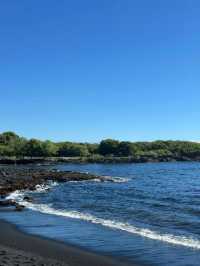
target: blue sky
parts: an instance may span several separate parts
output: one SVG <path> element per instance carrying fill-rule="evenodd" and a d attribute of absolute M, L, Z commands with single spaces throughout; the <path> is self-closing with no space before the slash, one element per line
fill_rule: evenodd
<path fill-rule="evenodd" d="M 200 141 L 199 105 L 200 95 L 200 2 L 196 0 L 170 0 L 166 1 L 156 0 L 76 0 L 70 1 L 42 0 L 2 0 L 0 4 L 0 131 L 12 130 L 29 138 L 34 137 L 42 139 L 84 141 L 95 142 L 105 138 L 111 138 L 129 140 L 182 139 Z"/>

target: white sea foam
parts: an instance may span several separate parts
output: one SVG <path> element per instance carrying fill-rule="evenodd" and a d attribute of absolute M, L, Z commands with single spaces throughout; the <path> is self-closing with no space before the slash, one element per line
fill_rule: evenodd
<path fill-rule="evenodd" d="M 58 185 L 58 183 L 54 181 L 49 181 L 49 182 L 45 184 L 37 185 L 35 186 L 36 190 L 32 192 L 42 193 L 46 192 L 48 190 L 53 187 Z M 7 199 L 12 199 L 19 202 L 20 201 L 22 201 L 24 197 L 26 192 L 28 192 L 28 190 L 17 190 L 9 194 L 6 198 Z"/>
<path fill-rule="evenodd" d="M 108 176 L 104 176 L 100 178 L 96 178 L 87 180 L 78 181 L 74 180 L 69 181 L 69 183 L 78 183 L 82 182 L 80 183 L 87 182 L 105 182 L 120 183 L 124 183 L 129 181 L 129 179 L 128 178 L 116 177 Z"/>
<path fill-rule="evenodd" d="M 196 249 L 200 249 L 200 240 L 189 237 L 170 234 L 163 234 L 156 231 L 145 228 L 140 228 L 129 224 L 107 219 L 99 218 L 92 215 L 75 211 L 60 210 L 53 208 L 49 205 L 45 204 L 35 204 L 30 202 L 24 201 L 24 196 L 27 191 L 15 191 L 8 196 L 7 199 L 12 199 L 16 201 L 30 209 L 41 213 L 48 214 L 65 217 L 69 218 L 78 219 L 97 224 L 114 229 L 125 231 L 134 234 L 147 238 L 155 240 L 160 241 L 166 242 L 170 244 L 179 245 L 187 247 Z M 37 192 L 43 192 L 51 186 L 57 185 L 57 183 L 51 183 L 51 184 L 37 188 Z"/>
<path fill-rule="evenodd" d="M 39 192 L 43 193 L 44 192 L 48 190 L 53 187 L 58 185 L 58 183 L 54 181 L 51 181 L 46 184 L 36 185 L 36 191 Z"/>
<path fill-rule="evenodd" d="M 25 191 L 21 190 L 17 190 L 9 194 L 6 198 L 7 199 L 11 199 L 17 201 L 21 201 L 22 200 L 25 193 Z"/>
<path fill-rule="evenodd" d="M 67 211 L 55 209 L 45 204 L 33 204 L 29 202 L 23 201 L 21 203 L 31 210 L 37 211 L 41 213 L 48 214 L 65 217 L 69 218 L 78 219 L 97 224 L 114 229 L 125 231 L 134 234 L 154 240 L 166 242 L 171 244 L 184 246 L 187 247 L 196 249 L 200 249 L 200 240 L 183 236 L 177 236 L 170 234 L 161 234 L 158 232 L 148 229 L 136 227 L 127 223 L 117 222 L 117 221 L 99 218 L 89 214 L 82 213 L 75 211 Z"/>
<path fill-rule="evenodd" d="M 129 181 L 129 179 L 128 178 L 118 177 L 107 176 L 103 176 L 103 181 L 118 183 L 124 183 Z"/>

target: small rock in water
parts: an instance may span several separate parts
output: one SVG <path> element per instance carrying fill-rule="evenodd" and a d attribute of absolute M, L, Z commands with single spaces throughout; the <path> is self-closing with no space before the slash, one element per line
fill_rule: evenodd
<path fill-rule="evenodd" d="M 15 210 L 16 211 L 22 211 L 25 207 L 25 206 L 17 204 L 16 203 Z"/>
<path fill-rule="evenodd" d="M 26 196 L 22 199 L 29 202 L 32 202 L 32 198 L 28 196 Z"/>
<path fill-rule="evenodd" d="M 4 200 L 0 201 L 0 206 L 5 207 L 10 206 L 14 206 L 16 204 L 15 201 L 14 201 L 11 199 L 7 200 Z"/>

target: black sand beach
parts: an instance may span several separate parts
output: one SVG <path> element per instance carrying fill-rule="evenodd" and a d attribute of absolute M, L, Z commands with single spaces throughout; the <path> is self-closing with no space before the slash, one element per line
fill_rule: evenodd
<path fill-rule="evenodd" d="M 55 265 L 84 266 L 88 265 L 103 266 L 112 266 L 117 265 L 122 266 L 128 265 L 110 258 L 92 253 L 67 244 L 26 234 L 18 230 L 17 227 L 2 220 L 0 220 L 0 266 L 23 265 L 28 265 L 32 266 L 41 265 Z M 98 178 L 103 181 L 102 177 L 76 172 L 63 172 L 39 170 L 27 169 L 22 169 L 18 170 L 11 168 L 2 168 L 0 171 L 0 187 L 1 205 L 3 205 L 3 201 L 8 207 L 11 205 L 18 206 L 17 203 L 10 201 L 7 202 L 4 198 L 10 193 L 18 189 L 29 189 L 34 190 L 36 184 L 44 183 L 49 180 L 55 180 L 59 182 L 66 182 L 70 180 L 84 180 Z"/>
<path fill-rule="evenodd" d="M 19 231 L 15 226 L 1 220 L 0 223 L 0 265 L 3 266 L 9 265 L 7 266 L 28 265 L 32 266 L 36 265 L 43 266 L 49 265 L 54 266 L 70 265 L 68 266 L 84 266 L 88 265 L 101 266 L 115 266 L 113 265 L 123 266 L 134 265 L 113 260 L 113 259 L 83 250 L 73 246 L 67 245 L 63 243 L 30 235 L 24 233 Z"/>

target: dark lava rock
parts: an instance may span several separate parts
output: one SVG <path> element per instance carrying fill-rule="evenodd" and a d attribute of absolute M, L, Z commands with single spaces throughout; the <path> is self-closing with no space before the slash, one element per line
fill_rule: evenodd
<path fill-rule="evenodd" d="M 22 199 L 29 202 L 32 202 L 32 198 L 28 196 L 26 196 Z"/>
<path fill-rule="evenodd" d="M 0 206 L 3 207 L 15 206 L 16 205 L 15 201 L 14 201 L 10 199 L 8 200 L 4 200 L 0 201 Z"/>
<path fill-rule="evenodd" d="M 80 181 L 96 179 L 103 181 L 103 177 L 97 176 L 92 174 L 84 173 L 69 171 L 56 171 L 55 169 L 51 170 L 42 169 L 26 168 L 17 168 L 13 167 L 11 168 L 0 168 L 0 197 L 4 198 L 8 194 L 17 190 L 29 190 L 33 191 L 36 190 L 36 186 L 47 183 L 49 181 L 63 182 L 74 181 Z M 6 202 L 0 204 L 1 207 L 2 204 L 6 204 Z M 27 198 L 26 200 L 31 200 Z"/>
<path fill-rule="evenodd" d="M 25 206 L 17 204 L 15 206 L 15 211 L 24 211 L 22 210 L 26 207 Z"/>

